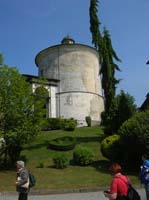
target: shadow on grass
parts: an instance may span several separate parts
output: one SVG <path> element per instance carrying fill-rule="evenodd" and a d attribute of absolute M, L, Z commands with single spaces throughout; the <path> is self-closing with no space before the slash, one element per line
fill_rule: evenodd
<path fill-rule="evenodd" d="M 31 150 L 38 149 L 44 147 L 48 148 L 47 147 L 48 144 L 47 141 L 43 141 L 42 143 L 37 144 L 33 144 L 30 146 L 28 146 L 24 147 L 24 150 Z"/>
<path fill-rule="evenodd" d="M 101 142 L 102 138 L 99 136 L 94 136 L 92 137 L 76 137 L 77 143 L 86 142 Z"/>
<path fill-rule="evenodd" d="M 92 167 L 93 167 L 98 171 L 105 173 L 108 173 L 109 175 L 109 171 L 108 170 L 111 164 L 111 161 L 107 160 L 97 160 L 99 161 L 95 161 L 92 163 Z"/>
<path fill-rule="evenodd" d="M 97 171 L 105 173 L 108 173 L 109 175 L 109 171 L 108 170 L 111 164 L 111 162 L 107 160 L 97 160 L 99 161 L 95 161 L 90 165 L 88 165 L 94 167 Z M 77 166 L 77 165 L 72 158 L 70 161 L 70 165 L 73 166 Z M 82 167 L 84 167 L 83 165 Z"/>

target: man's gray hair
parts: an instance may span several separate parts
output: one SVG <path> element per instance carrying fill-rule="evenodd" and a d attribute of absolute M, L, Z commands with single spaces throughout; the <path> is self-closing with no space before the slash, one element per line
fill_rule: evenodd
<path fill-rule="evenodd" d="M 25 165 L 24 161 L 17 161 L 17 165 L 18 165 L 23 168 L 24 168 Z"/>

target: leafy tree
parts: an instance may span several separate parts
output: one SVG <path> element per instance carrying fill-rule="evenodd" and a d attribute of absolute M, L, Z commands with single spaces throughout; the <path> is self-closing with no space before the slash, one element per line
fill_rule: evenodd
<path fill-rule="evenodd" d="M 137 110 L 137 106 L 136 106 L 134 98 L 130 94 L 126 93 L 122 90 L 121 91 L 119 95 L 118 94 L 116 98 L 118 102 L 118 108 L 117 121 L 116 119 L 117 123 L 117 131 L 123 123 L 130 118 L 135 114 Z"/>
<path fill-rule="evenodd" d="M 127 93 L 125 93 L 122 89 L 120 93 L 114 99 L 112 103 L 112 105 L 107 113 L 105 112 L 103 115 L 105 127 L 105 132 L 109 135 L 110 133 L 110 135 L 117 132 L 120 127 L 123 123 L 134 115 L 137 109 L 137 107 L 135 103 L 134 103 L 135 101 L 133 97 Z"/>
<path fill-rule="evenodd" d="M 33 140 L 37 135 L 40 130 L 40 124 L 42 120 L 40 120 L 42 116 L 41 112 L 35 112 L 34 107 L 35 99 L 32 93 L 30 85 L 25 80 L 23 76 L 19 74 L 18 70 L 15 68 L 10 68 L 4 64 L 0 69 L 0 121 L 1 119 L 0 126 L 0 135 L 4 138 L 5 142 L 5 148 L 1 154 L 1 163 L 3 159 L 3 164 L 7 165 L 12 164 L 19 158 L 21 151 L 24 145 Z"/>
<path fill-rule="evenodd" d="M 120 142 L 119 151 L 121 151 L 121 155 L 119 155 L 126 166 L 128 163 L 134 168 L 135 165 L 139 166 L 140 165 L 140 161 L 142 154 L 144 154 L 147 149 L 146 148 L 146 142 L 148 138 L 149 134 L 149 125 L 148 121 L 149 117 L 149 110 L 147 110 L 143 112 L 136 112 L 135 115 L 123 123 L 118 132 L 118 133 L 120 136 Z"/>
<path fill-rule="evenodd" d="M 41 127 L 42 129 L 46 129 L 47 125 L 48 125 L 47 116 L 48 112 L 47 114 L 47 104 L 49 100 L 49 94 L 47 90 L 47 89 L 44 88 L 44 86 L 39 86 L 41 87 L 37 87 L 34 93 L 34 112 L 38 114 L 39 116 L 39 113 L 42 117 L 42 120 L 40 120 Z"/>

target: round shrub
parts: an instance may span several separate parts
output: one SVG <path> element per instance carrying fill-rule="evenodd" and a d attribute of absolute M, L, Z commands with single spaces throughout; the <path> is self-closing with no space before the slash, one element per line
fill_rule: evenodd
<path fill-rule="evenodd" d="M 104 139 L 101 143 L 101 151 L 104 157 L 105 157 L 113 161 L 116 161 L 117 160 L 119 156 L 118 156 L 120 152 L 119 151 L 119 144 L 120 136 L 116 134 L 109 136 Z"/>
<path fill-rule="evenodd" d="M 79 165 L 84 166 L 91 164 L 94 160 L 94 154 L 92 150 L 86 147 L 79 146 L 74 150 L 73 155 L 73 159 L 75 163 Z"/>
<path fill-rule="evenodd" d="M 125 122 L 123 124 L 120 128 L 118 132 L 118 135 L 119 133 L 121 139 L 120 142 L 120 147 L 122 150 L 122 156 L 126 163 L 131 165 L 131 163 L 138 166 L 141 158 L 141 156 L 146 150 L 146 142 L 149 135 L 149 110 L 144 111 L 146 112 L 139 112 L 137 113 L 131 118 Z M 132 161 L 133 159 L 133 163 Z"/>
<path fill-rule="evenodd" d="M 74 148 L 76 144 L 76 139 L 73 137 L 69 136 L 65 136 L 65 137 L 56 138 L 56 139 L 50 141 L 49 144 L 49 148 L 56 150 L 61 150 L 65 151 L 74 149 Z"/>
<path fill-rule="evenodd" d="M 69 131 L 74 131 L 76 127 L 77 124 L 75 120 L 73 119 L 65 119 L 64 121 L 63 128 L 64 130 Z"/>
<path fill-rule="evenodd" d="M 63 169 L 67 167 L 69 165 L 69 161 L 67 157 L 63 154 L 56 156 L 53 158 L 53 161 L 55 168 L 59 169 Z"/>

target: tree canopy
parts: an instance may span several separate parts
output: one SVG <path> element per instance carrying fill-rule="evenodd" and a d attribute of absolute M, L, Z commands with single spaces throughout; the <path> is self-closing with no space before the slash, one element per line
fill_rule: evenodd
<path fill-rule="evenodd" d="M 29 84 L 25 80 L 23 76 L 19 74 L 19 71 L 15 68 L 11 68 L 3 64 L 0 69 L 0 126 L 0 134 L 1 138 L 4 138 L 5 142 L 5 147 L 0 153 L 1 162 L 6 165 L 10 164 L 12 165 L 19 156 L 22 149 L 24 145 L 32 141 L 36 137 L 40 130 L 40 125 L 42 116 L 41 112 L 36 112 L 34 109 L 35 98 L 32 94 L 31 88 Z M 39 111 L 39 109 L 36 110 Z"/>

